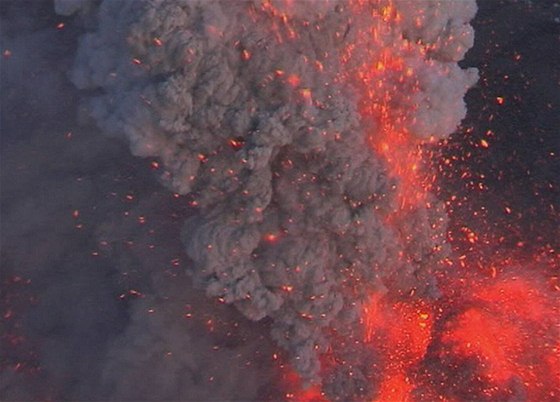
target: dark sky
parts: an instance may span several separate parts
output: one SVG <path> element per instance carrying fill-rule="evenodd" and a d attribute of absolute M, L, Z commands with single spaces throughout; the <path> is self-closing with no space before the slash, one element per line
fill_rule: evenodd
<path fill-rule="evenodd" d="M 277 350 L 267 336 L 269 323 L 250 323 L 232 308 L 213 302 L 192 288 L 182 269 L 188 264 L 180 242 L 180 229 L 188 208 L 155 180 L 150 161 L 132 157 L 124 143 L 102 136 L 87 119 L 78 124 L 78 95 L 65 75 L 71 64 L 79 30 L 70 19 L 55 16 L 50 1 L 0 1 L 2 23 L 0 175 L 1 219 L 1 284 L 0 393 L 8 400 L 29 400 L 47 397 L 58 399 L 128 395 L 165 399 L 174 394 L 157 394 L 166 380 L 156 374 L 163 371 L 183 375 L 186 389 L 199 399 L 250 398 L 260 399 L 274 395 L 269 386 L 278 381 L 270 356 Z M 543 252 L 553 261 L 559 246 L 560 96 L 560 3 L 556 1 L 481 0 L 475 21 L 476 42 L 463 64 L 480 68 L 480 83 L 466 95 L 469 111 L 461 129 L 449 139 L 433 162 L 438 171 L 439 198 L 450 201 L 450 236 L 456 249 L 483 264 L 498 256 L 514 255 L 521 259 Z M 175 366 L 147 357 L 149 371 L 135 370 L 124 384 L 116 385 L 106 378 L 122 364 L 137 357 L 118 355 L 123 331 L 130 333 L 125 339 L 138 339 L 137 355 L 143 356 L 145 344 L 168 343 L 188 356 Z M 133 311 L 168 308 L 168 325 L 184 326 L 185 338 L 169 339 L 155 330 L 134 328 Z M 118 363 L 100 373 L 101 355 L 118 356 Z M 475 246 L 465 241 L 464 226 L 477 233 L 479 240 Z M 171 294 L 173 301 L 149 298 L 155 288 L 159 295 Z M 188 318 L 177 324 L 170 318 L 175 314 Z M 95 386 L 102 377 L 105 387 Z"/>
<path fill-rule="evenodd" d="M 514 253 L 527 256 L 544 249 L 559 249 L 559 229 L 558 210 L 560 203 L 559 181 L 560 163 L 560 51 L 560 3 L 556 1 L 492 1 L 479 2 L 479 12 L 473 24 L 476 34 L 475 47 L 469 51 L 464 64 L 478 66 L 480 73 L 479 84 L 467 94 L 468 114 L 461 128 L 443 148 L 443 155 L 437 162 L 440 169 L 440 198 L 449 201 L 454 194 L 457 199 L 451 203 L 453 233 L 460 243 L 464 239 L 459 230 L 465 224 L 482 236 L 473 253 L 486 260 L 496 253 Z M 450 159 L 453 163 L 445 164 L 445 159 Z M 483 145 L 482 140 L 486 140 L 487 148 Z"/>

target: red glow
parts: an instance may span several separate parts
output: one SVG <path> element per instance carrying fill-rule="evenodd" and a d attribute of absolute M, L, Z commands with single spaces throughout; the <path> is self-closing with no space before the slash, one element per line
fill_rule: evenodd
<path fill-rule="evenodd" d="M 424 358 L 431 339 L 431 332 L 434 321 L 432 308 L 421 302 L 406 303 L 401 301 L 393 302 L 382 296 L 374 295 L 364 309 L 363 319 L 366 330 L 366 342 L 370 342 L 374 348 L 379 348 L 381 352 L 384 376 L 377 396 L 375 400 L 380 402 L 387 401 L 406 401 L 414 387 L 408 371 Z"/>
<path fill-rule="evenodd" d="M 519 350 L 521 335 L 519 329 L 513 326 L 502 326 L 502 323 L 490 316 L 487 312 L 476 309 L 469 309 L 459 316 L 453 323 L 456 327 L 445 334 L 444 341 L 454 342 L 453 350 L 461 356 L 476 356 L 483 360 L 486 374 L 499 381 L 506 381 L 513 373 L 513 364 L 508 357 L 512 351 Z"/>
<path fill-rule="evenodd" d="M 410 394 L 413 388 L 407 377 L 403 373 L 397 372 L 399 373 L 390 374 L 383 381 L 378 395 L 375 400 L 380 402 L 389 401 L 411 401 Z"/>
<path fill-rule="evenodd" d="M 472 292 L 468 299 L 456 307 L 464 306 L 462 312 L 452 318 L 446 323 L 442 338 L 443 349 L 439 353 L 456 355 L 463 359 L 475 359 L 477 372 L 481 382 L 480 389 L 475 390 L 488 397 L 497 397 L 501 394 L 515 392 L 509 389 L 516 383 L 523 387 L 528 400 L 552 400 L 557 396 L 560 388 L 560 355 L 558 351 L 558 339 L 560 327 L 560 300 L 556 291 L 550 288 L 540 274 L 531 274 L 528 269 L 522 276 L 499 276 L 483 281 L 471 282 Z"/>
<path fill-rule="evenodd" d="M 365 341 L 381 353 L 381 369 L 384 373 L 375 401 L 413 401 L 413 391 L 420 390 L 431 399 L 452 400 L 467 393 L 475 399 L 502 398 L 506 395 L 527 395 L 527 400 L 543 401 L 556 399 L 560 388 L 560 355 L 559 351 L 560 319 L 560 299 L 554 285 L 535 270 L 518 271 L 521 275 L 503 274 L 504 267 L 498 269 L 494 267 L 493 274 L 484 279 L 471 279 L 446 284 L 448 292 L 459 292 L 460 298 L 444 298 L 445 302 L 409 301 L 392 301 L 385 296 L 373 295 L 364 309 L 363 320 L 366 331 Z M 446 372 L 445 382 L 438 383 L 437 375 Z M 455 378 L 463 378 L 461 383 Z M 434 333 L 436 327 L 441 329 Z"/>
<path fill-rule="evenodd" d="M 320 387 L 316 386 L 313 386 L 303 390 L 296 394 L 294 396 L 291 400 L 295 402 L 327 402 L 327 399 L 323 396 L 321 392 Z"/>
<path fill-rule="evenodd" d="M 314 385 L 304 386 L 300 377 L 294 370 L 289 369 L 283 376 L 283 381 L 285 384 L 284 388 L 287 390 L 284 396 L 285 396 L 286 400 L 292 402 L 328 402 L 328 399 L 326 398 L 319 385 Z"/>
<path fill-rule="evenodd" d="M 439 359 L 455 361 L 454 365 L 439 368 L 452 373 L 468 361 L 472 371 L 467 378 L 463 374 L 464 384 L 457 384 L 453 394 L 468 392 L 475 398 L 503 399 L 507 395 L 526 395 L 526 400 L 536 401 L 555 400 L 560 388 L 560 356 L 558 352 L 558 337 L 560 325 L 560 303 L 557 292 L 547 284 L 540 274 L 527 268 L 518 275 L 495 274 L 485 280 L 469 281 L 465 284 L 470 290 L 470 295 L 449 305 L 447 309 L 460 310 L 459 314 L 452 315 L 445 323 L 437 353 Z"/>
<path fill-rule="evenodd" d="M 370 143 L 374 150 L 385 159 L 391 175 L 400 182 L 397 196 L 399 209 L 408 209 L 425 204 L 430 181 L 422 171 L 422 151 L 419 146 L 425 141 L 408 131 L 410 111 L 395 106 L 395 95 L 401 96 L 402 91 L 409 93 L 410 105 L 416 104 L 412 100 L 415 94 L 419 92 L 419 85 L 414 68 L 407 64 L 406 56 L 423 51 L 412 46 L 405 40 L 385 44 L 380 37 L 381 24 L 375 24 L 370 32 L 360 32 L 359 40 L 364 46 L 349 47 L 342 61 L 351 59 L 353 52 L 362 50 L 371 42 L 377 42 L 376 52 L 370 51 L 370 63 L 362 65 L 355 71 L 351 71 L 345 79 L 354 83 L 355 87 L 361 90 L 361 98 L 359 103 L 360 113 L 366 120 L 371 119 L 374 123 L 374 129 L 369 138 Z M 390 0 L 378 11 L 378 17 L 386 24 L 398 25 L 401 18 L 392 1 Z M 358 1 L 350 4 L 356 14 L 366 13 L 363 2 Z M 395 81 L 399 81 L 400 89 L 394 86 Z"/>
<path fill-rule="evenodd" d="M 298 75 L 293 74 L 289 76 L 288 75 L 287 81 L 289 85 L 293 87 L 297 87 L 300 83 L 301 81 Z"/>
<path fill-rule="evenodd" d="M 251 58 L 251 54 L 248 50 L 244 49 L 241 54 L 241 57 L 243 61 L 247 61 Z"/>
<path fill-rule="evenodd" d="M 244 141 L 245 142 L 243 138 L 239 137 L 240 138 L 230 138 L 228 141 L 229 144 L 231 148 L 232 148 L 235 150 L 241 149 L 244 145 Z"/>
<path fill-rule="evenodd" d="M 278 235 L 273 233 L 268 233 L 264 235 L 264 240 L 269 243 L 275 243 L 278 239 Z"/>

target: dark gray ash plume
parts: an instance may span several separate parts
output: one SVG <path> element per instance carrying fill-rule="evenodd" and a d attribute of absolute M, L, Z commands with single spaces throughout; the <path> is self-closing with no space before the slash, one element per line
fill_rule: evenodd
<path fill-rule="evenodd" d="M 340 56 L 366 30 L 383 21 L 368 14 L 353 15 L 346 1 L 253 1 L 107 0 L 100 2 L 58 0 L 55 7 L 64 15 L 79 11 L 89 19 L 90 30 L 82 36 L 71 75 L 72 82 L 82 91 L 86 109 L 103 131 L 126 139 L 135 155 L 153 159 L 163 166 L 162 182 L 173 191 L 187 196 L 197 213 L 187 219 L 183 233 L 185 248 L 192 261 L 192 276 L 208 295 L 234 305 L 250 320 L 272 319 L 272 337 L 289 353 L 293 366 L 307 381 L 318 381 L 320 369 L 319 355 L 330 347 L 332 330 L 357 339 L 360 306 L 372 290 L 437 295 L 437 287 L 429 273 L 434 267 L 433 248 L 444 248 L 445 217 L 438 211 L 418 208 L 401 220 L 401 229 L 387 223 L 399 185 L 366 140 L 380 129 L 357 113 L 361 90 L 343 78 L 391 43 L 408 39 L 410 47 L 424 48 L 426 52 L 402 51 L 407 64 L 414 68 L 418 92 L 399 91 L 398 77 L 384 76 L 383 90 L 392 90 L 394 110 L 401 110 L 410 133 L 422 138 L 441 138 L 453 131 L 466 112 L 462 96 L 476 80 L 476 70 L 462 70 L 456 63 L 472 45 L 473 31 L 468 23 L 476 11 L 475 1 L 394 1 L 402 23 L 384 28 L 380 41 L 371 41 L 363 51 L 357 50 L 346 64 Z M 326 380 L 332 399 L 360 398 L 372 373 L 348 381 L 348 375 L 337 374 Z M 366 8 L 376 13 L 389 3 L 373 0 Z M 361 353 L 348 354 L 357 374 Z M 410 258 L 398 257 L 402 251 Z"/>

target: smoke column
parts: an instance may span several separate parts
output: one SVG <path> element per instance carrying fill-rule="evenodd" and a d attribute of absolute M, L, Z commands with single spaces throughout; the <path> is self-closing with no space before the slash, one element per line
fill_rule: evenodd
<path fill-rule="evenodd" d="M 160 179 L 172 191 L 186 198 L 194 211 L 185 223 L 182 236 L 194 281 L 210 297 L 235 306 L 250 320 L 272 319 L 272 339 L 288 353 L 290 363 L 306 383 L 323 383 L 328 397 L 341 400 L 369 397 L 376 392 L 375 356 L 365 344 L 362 311 L 372 294 L 434 299 L 441 295 L 434 275 L 449 253 L 444 234 L 446 218 L 442 208 L 421 187 L 422 200 L 409 196 L 410 178 L 397 169 L 415 155 L 407 152 L 422 142 L 444 138 L 454 130 L 466 113 L 462 95 L 477 81 L 476 71 L 456 65 L 473 43 L 473 31 L 469 24 L 476 11 L 475 1 L 372 1 L 368 2 L 308 1 L 61 1 L 55 3 L 59 14 L 80 14 L 87 31 L 80 40 L 70 80 L 81 90 L 84 109 L 106 133 L 126 139 L 134 155 L 150 158 L 161 172 Z M 331 354 L 336 339 L 345 339 L 343 364 L 321 364 L 320 356 Z"/>
<path fill-rule="evenodd" d="M 477 9 L 474 1 L 420 2 L 398 1 L 345 2 L 329 1 L 132 1 L 74 2 L 56 1 L 56 10 L 62 14 L 80 13 L 86 26 L 71 73 L 72 82 L 83 92 L 84 109 L 106 133 L 127 139 L 134 155 L 150 158 L 159 169 L 161 182 L 185 198 L 196 211 L 188 218 L 183 231 L 184 248 L 192 261 L 191 275 L 208 296 L 235 306 L 250 320 L 272 319 L 272 337 L 288 354 L 291 365 L 307 383 L 322 383 L 332 399 L 363 398 L 375 393 L 374 355 L 364 346 L 361 313 L 371 294 L 436 298 L 440 295 L 434 273 L 446 258 L 445 215 L 435 202 L 402 201 L 410 186 L 395 169 L 416 145 L 448 136 L 465 115 L 463 96 L 478 78 L 474 69 L 463 70 L 456 64 L 473 44 L 473 31 L 469 24 Z M 339 338 L 345 338 L 345 361 L 330 371 L 320 360 Z M 394 150 L 387 134 L 397 132 L 403 144 Z"/>
<path fill-rule="evenodd" d="M 7 401 L 77 400 L 82 401 L 423 401 L 557 401 L 560 394 L 560 319 L 558 141 L 560 8 L 552 1 L 498 0 L 476 4 L 470 1 L 278 1 L 4 0 L 0 2 L 0 399 Z"/>

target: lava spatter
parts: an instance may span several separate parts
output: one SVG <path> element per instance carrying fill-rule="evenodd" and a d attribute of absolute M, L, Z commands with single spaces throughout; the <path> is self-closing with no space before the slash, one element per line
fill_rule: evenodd
<path fill-rule="evenodd" d="M 468 396 L 483 400 L 491 400 L 509 398 L 525 400 L 555 400 L 558 396 L 560 381 L 558 367 L 558 339 L 560 328 L 558 291 L 550 286 L 550 282 L 538 266 L 519 267 L 510 265 L 496 275 L 482 278 L 477 275 L 468 277 L 460 284 L 454 284 L 460 288 L 457 298 L 448 300 L 444 308 L 444 314 L 439 324 L 439 330 L 433 340 L 429 354 L 423 364 L 424 372 L 443 396 L 460 400 Z"/>

